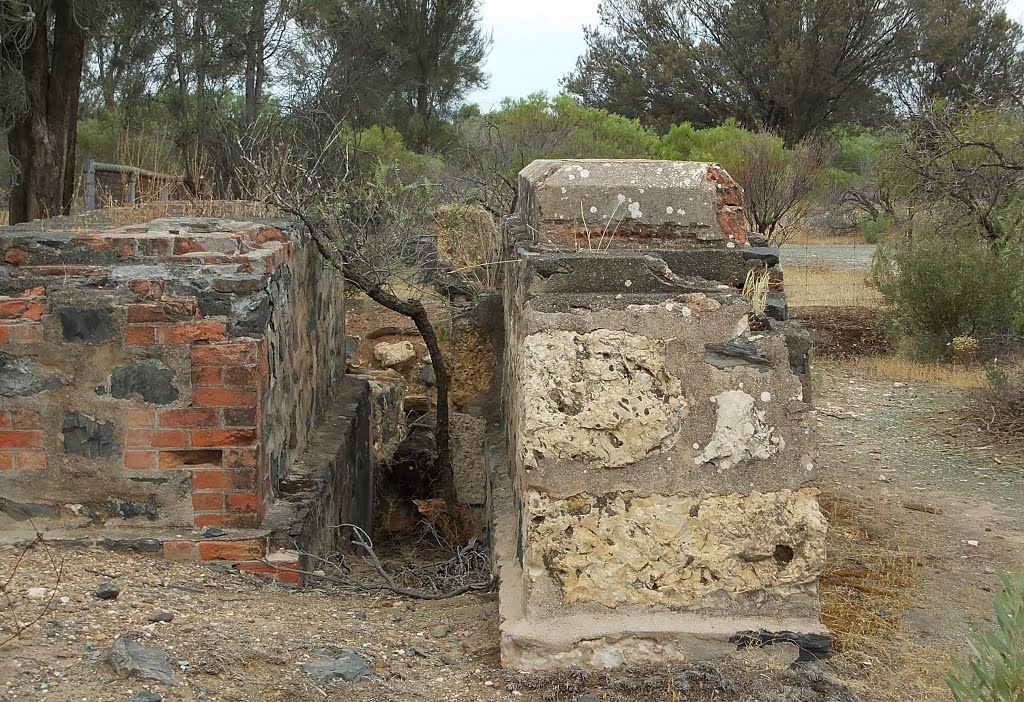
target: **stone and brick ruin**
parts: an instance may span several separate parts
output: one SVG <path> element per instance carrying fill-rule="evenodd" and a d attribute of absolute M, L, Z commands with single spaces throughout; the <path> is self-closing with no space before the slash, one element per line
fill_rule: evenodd
<path fill-rule="evenodd" d="M 830 638 L 820 622 L 817 582 L 824 566 L 826 525 L 816 500 L 817 459 L 809 397 L 809 336 L 788 320 L 778 250 L 746 241 L 740 188 L 713 164 L 648 161 L 537 161 L 521 174 L 520 213 L 507 224 L 504 287 L 504 344 L 497 343 L 502 405 L 485 418 L 458 415 L 453 427 L 460 497 L 487 504 L 499 591 L 503 664 L 519 670 L 613 666 L 734 654 L 810 658 L 825 655 Z M 347 547 L 340 523 L 373 526 L 375 452 L 402 416 L 402 388 L 347 373 L 343 278 L 323 263 L 307 235 L 284 224 L 179 217 L 117 227 L 86 218 L 50 220 L 0 231 L 0 531 L 29 538 L 42 526 L 53 538 L 161 553 L 168 558 L 223 561 L 297 585 L 314 557 Z M 750 272 L 770 286 L 757 314 L 742 290 Z"/>
<path fill-rule="evenodd" d="M 711 164 L 645 161 L 536 161 L 521 173 L 521 211 L 507 231 L 516 262 L 506 280 L 505 406 L 509 466 L 494 471 L 495 555 L 500 571 L 501 647 L 503 662 L 514 669 L 535 670 L 573 666 L 604 667 L 684 658 L 699 659 L 764 645 L 793 658 L 822 656 L 828 647 L 827 630 L 820 624 L 817 582 L 824 566 L 826 524 L 816 502 L 813 424 L 807 394 L 809 341 L 806 332 L 787 322 L 777 249 L 748 246 L 742 225 L 741 193 L 727 173 Z M 751 269 L 770 276 L 773 288 L 765 315 L 755 316 L 741 290 Z"/>
<path fill-rule="evenodd" d="M 54 534 L 79 534 L 83 526 L 107 526 L 98 541 L 165 554 L 168 558 L 234 561 L 243 569 L 272 573 L 284 581 L 297 583 L 302 565 L 294 547 L 320 553 L 342 537 L 327 528 L 339 519 L 368 527 L 372 518 L 372 436 L 368 422 L 369 382 L 345 378 L 344 284 L 340 274 L 325 267 L 307 236 L 274 225 L 211 219 L 171 218 L 133 226 L 113 226 L 88 218 L 43 221 L 2 230 L 3 274 L 0 278 L 0 505 L 7 530 L 28 529 L 25 518 L 32 517 Z M 205 527 L 228 533 L 218 540 L 202 539 L 197 532 Z"/>

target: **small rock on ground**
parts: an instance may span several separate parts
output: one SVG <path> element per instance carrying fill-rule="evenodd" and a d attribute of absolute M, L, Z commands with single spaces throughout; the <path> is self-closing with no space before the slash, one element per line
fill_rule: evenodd
<path fill-rule="evenodd" d="M 345 651 L 337 659 L 303 662 L 301 665 L 302 669 L 322 684 L 337 680 L 348 682 L 356 681 L 370 675 L 370 669 L 367 661 L 353 651 Z"/>
<path fill-rule="evenodd" d="M 178 681 L 174 678 L 169 657 L 162 651 L 144 646 L 121 635 L 114 643 L 109 654 L 109 662 L 115 671 L 133 677 L 152 680 L 165 684 L 175 686 L 179 685 Z"/>
<path fill-rule="evenodd" d="M 101 583 L 95 590 L 95 596 L 100 599 L 105 600 L 111 600 L 115 599 L 120 595 L 121 591 L 113 582 L 108 580 Z"/>

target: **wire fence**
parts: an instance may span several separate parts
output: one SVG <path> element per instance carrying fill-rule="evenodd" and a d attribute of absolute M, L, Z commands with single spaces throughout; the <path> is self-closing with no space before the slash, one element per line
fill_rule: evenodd
<path fill-rule="evenodd" d="M 867 280 L 876 246 L 865 243 L 826 243 L 822 244 L 788 243 L 781 248 L 781 258 L 785 273 L 785 287 L 790 307 L 877 307 L 879 300 L 878 293 L 868 285 Z"/>

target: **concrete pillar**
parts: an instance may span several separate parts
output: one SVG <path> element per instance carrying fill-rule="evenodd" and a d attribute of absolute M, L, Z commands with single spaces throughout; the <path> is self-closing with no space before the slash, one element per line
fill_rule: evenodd
<path fill-rule="evenodd" d="M 507 340 L 504 403 L 508 426 L 508 466 L 492 475 L 496 558 L 500 578 L 501 648 L 504 665 L 524 671 L 580 666 L 596 668 L 731 655 L 741 650 L 791 659 L 823 656 L 829 647 L 828 631 L 820 623 L 817 583 L 824 566 L 826 524 L 817 504 L 814 422 L 807 394 L 808 334 L 787 321 L 777 249 L 751 246 L 745 237 L 741 190 L 722 168 L 706 163 L 583 160 L 534 162 L 520 174 L 521 210 L 507 230 L 510 264 L 506 281 Z M 756 310 L 741 292 L 750 272 L 769 286 L 768 304 Z"/>

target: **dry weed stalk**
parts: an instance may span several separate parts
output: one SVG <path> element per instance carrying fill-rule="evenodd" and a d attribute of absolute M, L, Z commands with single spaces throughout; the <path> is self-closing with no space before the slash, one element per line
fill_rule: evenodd
<path fill-rule="evenodd" d="M 481 542 L 474 540 L 461 549 L 444 539 L 430 524 L 426 528 L 439 547 L 448 552 L 449 558 L 427 564 L 407 565 L 396 573 L 392 573 L 377 554 L 373 541 L 363 529 L 356 525 L 345 523 L 332 528 L 350 530 L 353 545 L 362 556 L 362 561 L 380 579 L 376 582 L 368 582 L 353 575 L 344 555 L 336 554 L 334 558 L 326 558 L 305 552 L 300 552 L 319 565 L 316 571 L 297 571 L 306 576 L 363 592 L 388 591 L 403 597 L 432 601 L 448 599 L 472 592 L 482 592 L 492 589 L 494 582 L 489 556 Z M 263 561 L 268 566 L 275 567 L 273 563 Z"/>
<path fill-rule="evenodd" d="M 42 620 L 51 609 L 63 576 L 64 562 L 63 558 L 58 560 L 42 532 L 36 526 L 28 515 L 24 515 L 35 533 L 34 539 L 22 547 L 6 579 L 0 582 L 0 595 L 5 603 L 12 633 L 0 639 L 0 649 L 18 638 L 27 630 Z M 20 569 L 31 551 L 40 546 L 44 551 L 55 575 L 53 585 L 41 609 L 25 622 L 20 619 L 11 588 Z M 0 497 L 0 507 L 18 511 L 8 500 Z M 8 627 L 0 627 L 1 632 Z"/>

